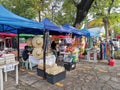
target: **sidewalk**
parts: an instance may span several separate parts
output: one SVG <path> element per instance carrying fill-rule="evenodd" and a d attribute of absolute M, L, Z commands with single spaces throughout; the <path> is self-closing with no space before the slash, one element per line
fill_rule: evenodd
<path fill-rule="evenodd" d="M 41 77 L 37 76 L 35 67 L 33 71 L 27 70 L 24 71 L 22 70 L 19 71 L 19 85 L 15 85 L 15 78 L 14 80 L 15 75 L 13 73 L 15 72 L 9 72 L 8 75 L 8 81 L 6 82 L 4 82 L 4 89 L 7 90 L 120 90 L 120 60 L 115 60 L 115 65 L 114 67 L 108 66 L 106 61 L 100 62 L 95 62 L 97 63 L 91 62 L 90 62 L 83 60 L 85 61 L 79 61 L 81 62 L 77 63 L 76 69 L 75 69 L 71 71 L 67 71 L 66 78 L 58 83 L 53 85 L 49 83 Z"/>

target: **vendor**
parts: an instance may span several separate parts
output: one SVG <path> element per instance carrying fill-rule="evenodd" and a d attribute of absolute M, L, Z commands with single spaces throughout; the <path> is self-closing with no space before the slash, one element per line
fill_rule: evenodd
<path fill-rule="evenodd" d="M 56 47 L 56 42 L 54 41 L 52 41 L 51 46 L 52 51 L 55 56 L 57 56 Z"/>
<path fill-rule="evenodd" d="M 25 46 L 23 52 L 22 53 L 22 57 L 24 61 L 28 60 L 29 56 L 31 53 L 31 51 L 30 53 L 28 49 L 29 47 L 30 46 Z"/>

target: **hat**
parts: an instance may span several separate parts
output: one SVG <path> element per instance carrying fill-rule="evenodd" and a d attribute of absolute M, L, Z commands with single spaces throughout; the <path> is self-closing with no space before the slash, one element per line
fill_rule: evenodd
<path fill-rule="evenodd" d="M 43 59 L 43 52 L 42 48 L 34 48 L 32 54 L 35 58 L 39 59 Z"/>
<path fill-rule="evenodd" d="M 27 46 L 32 46 L 32 38 L 28 38 L 26 41 Z"/>
<path fill-rule="evenodd" d="M 38 35 L 36 36 L 32 39 L 32 45 L 37 48 L 42 47 L 43 43 L 43 39 L 39 36 Z"/>

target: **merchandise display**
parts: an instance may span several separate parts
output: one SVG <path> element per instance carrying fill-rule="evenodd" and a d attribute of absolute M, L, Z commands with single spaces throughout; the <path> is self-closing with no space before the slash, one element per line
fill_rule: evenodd
<path fill-rule="evenodd" d="M 36 35 L 32 40 L 32 43 L 33 47 L 38 48 L 42 47 L 40 48 L 42 48 L 43 42 L 43 38 L 39 37 L 41 36 Z"/>
<path fill-rule="evenodd" d="M 4 58 L 0 58 L 0 65 L 6 64 L 5 63 L 5 59 Z"/>
<path fill-rule="evenodd" d="M 35 58 L 40 59 L 44 58 L 43 57 L 43 49 L 41 48 L 34 48 L 32 52 L 32 54 Z"/>
<path fill-rule="evenodd" d="M 6 64 L 8 64 L 14 62 L 15 62 L 15 55 L 13 54 L 4 54 L 3 53 L 2 58 L 4 58 Z"/>
<path fill-rule="evenodd" d="M 27 46 L 32 46 L 32 38 L 28 38 L 26 41 Z"/>
<path fill-rule="evenodd" d="M 58 64 L 54 64 L 53 67 L 46 69 L 46 73 L 54 75 L 56 75 L 66 70 L 64 69 L 66 68 L 59 66 L 56 65 Z"/>

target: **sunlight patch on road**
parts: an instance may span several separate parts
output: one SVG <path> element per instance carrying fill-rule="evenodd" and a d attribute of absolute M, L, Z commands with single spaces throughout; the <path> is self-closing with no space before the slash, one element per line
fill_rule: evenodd
<path fill-rule="evenodd" d="M 83 66 L 83 68 L 90 69 L 93 67 L 87 66 Z"/>
<path fill-rule="evenodd" d="M 20 67 L 20 71 L 24 72 L 26 70 L 21 68 Z"/>
<path fill-rule="evenodd" d="M 63 87 L 64 85 L 63 84 L 58 82 L 59 83 L 55 83 L 56 86 Z"/>
<path fill-rule="evenodd" d="M 99 72 L 109 72 L 107 71 L 102 69 L 98 69 Z"/>
<path fill-rule="evenodd" d="M 34 72 L 30 72 L 29 70 L 28 74 L 32 75 L 36 75 L 35 74 Z"/>

